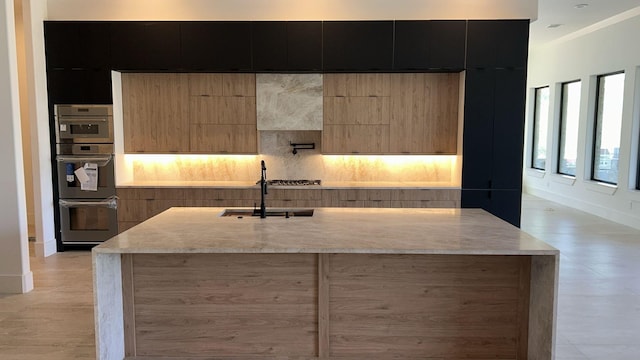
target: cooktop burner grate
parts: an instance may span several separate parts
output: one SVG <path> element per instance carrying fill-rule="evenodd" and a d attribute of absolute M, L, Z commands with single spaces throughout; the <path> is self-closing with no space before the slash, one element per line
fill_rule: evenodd
<path fill-rule="evenodd" d="M 317 180 L 295 179 L 275 179 L 273 180 L 267 180 L 267 184 L 269 185 L 280 186 L 302 186 L 317 185 L 321 185 L 321 180 Z M 256 183 L 259 184 L 259 182 Z"/>

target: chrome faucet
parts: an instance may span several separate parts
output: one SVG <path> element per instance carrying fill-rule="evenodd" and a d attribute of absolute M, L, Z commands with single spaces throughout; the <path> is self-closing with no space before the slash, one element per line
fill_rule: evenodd
<path fill-rule="evenodd" d="M 266 172 L 266 168 L 264 160 L 261 160 L 261 178 L 260 182 L 261 186 L 261 193 L 260 214 L 260 218 L 266 218 L 266 212 L 265 197 L 268 193 L 267 189 Z"/>

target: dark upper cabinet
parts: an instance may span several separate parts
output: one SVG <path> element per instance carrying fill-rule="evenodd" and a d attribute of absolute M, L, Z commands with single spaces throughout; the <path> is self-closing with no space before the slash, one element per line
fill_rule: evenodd
<path fill-rule="evenodd" d="M 253 48 L 253 70 L 258 71 L 322 71 L 322 22 L 305 22 L 299 21 L 283 22 L 252 22 Z"/>
<path fill-rule="evenodd" d="M 318 71 L 322 70 L 322 31 L 323 27 L 322 22 L 316 21 L 303 22 L 302 21 L 287 22 L 287 64 L 288 70 L 299 70 Z"/>
<path fill-rule="evenodd" d="M 393 21 L 328 21 L 323 23 L 323 70 L 328 71 L 387 71 L 392 70 L 393 54 Z"/>
<path fill-rule="evenodd" d="M 286 70 L 287 66 L 287 23 L 282 20 L 277 22 L 252 22 L 253 49 L 253 69 L 257 71 L 267 71 Z"/>
<path fill-rule="evenodd" d="M 431 21 L 395 21 L 394 59 L 394 70 L 433 70 L 456 71 L 464 69 L 465 63 L 466 21 L 462 20 L 435 20 Z"/>
<path fill-rule="evenodd" d="M 529 27 L 529 20 L 468 20 L 467 37 L 467 53 L 466 68 L 499 68 L 506 67 L 525 68 L 527 63 L 528 51 Z"/>
<path fill-rule="evenodd" d="M 220 22 L 182 22 L 180 31 L 182 63 L 183 68 L 187 70 L 206 71 L 252 71 L 252 58 L 251 54 L 252 42 L 252 29 L 251 22 L 245 21 L 222 21 Z"/>
<path fill-rule="evenodd" d="M 110 40 L 112 64 L 113 68 L 119 70 L 174 70 L 180 67 L 180 27 L 178 22 L 136 22 L 112 22 Z"/>
<path fill-rule="evenodd" d="M 110 65 L 110 53 L 109 42 L 110 24 L 106 22 L 79 22 L 57 21 L 45 21 L 44 26 L 46 63 L 48 69 L 93 69 L 108 68 Z"/>
<path fill-rule="evenodd" d="M 47 79 L 49 99 L 49 104 L 112 104 L 111 72 L 107 69 L 100 69 L 98 70 L 90 69 L 88 70 L 49 70 L 47 73 Z"/>

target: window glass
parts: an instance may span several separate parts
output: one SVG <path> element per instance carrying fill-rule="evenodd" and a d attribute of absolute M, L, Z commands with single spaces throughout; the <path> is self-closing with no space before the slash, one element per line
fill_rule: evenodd
<path fill-rule="evenodd" d="M 618 170 L 619 152 L 621 133 L 624 81 L 625 76 L 623 72 L 618 74 L 602 75 L 598 77 L 598 89 L 597 93 L 595 130 L 593 156 L 592 173 L 592 180 L 613 184 L 617 184 L 618 178 Z"/>
<path fill-rule="evenodd" d="M 545 170 L 546 164 L 546 155 L 547 133 L 548 124 L 549 102 L 549 86 L 535 89 L 535 107 L 534 112 L 533 135 L 532 162 L 532 167 L 536 169 Z"/>
<path fill-rule="evenodd" d="M 581 81 L 576 81 L 562 84 L 562 106 L 560 118 L 559 147 L 558 173 L 572 176 L 576 176 L 576 165 L 578 142 L 578 132 L 580 105 L 581 87 Z"/>

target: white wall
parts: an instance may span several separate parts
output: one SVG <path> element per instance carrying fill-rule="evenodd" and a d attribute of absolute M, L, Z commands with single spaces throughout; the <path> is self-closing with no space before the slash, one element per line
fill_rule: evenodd
<path fill-rule="evenodd" d="M 280 20 L 294 20 L 393 19 L 483 19 L 514 18 L 537 19 L 538 0 L 411 0 L 260 0 L 92 0 L 49 0 L 48 14 L 50 20 Z"/>
<path fill-rule="evenodd" d="M 527 133 L 525 145 L 525 155 L 524 188 L 525 192 L 551 200 L 640 229 L 640 191 L 635 189 L 638 157 L 638 139 L 640 135 L 640 44 L 637 37 L 640 32 L 640 8 L 636 8 L 580 33 L 531 50 L 529 60 L 527 115 Z M 625 82 L 618 185 L 614 187 L 590 181 L 593 129 L 597 75 L 625 71 Z M 560 102 L 560 83 L 574 80 L 582 80 L 578 152 L 575 180 L 555 173 L 557 162 Z M 531 170 L 531 148 L 534 88 L 550 85 L 549 126 L 547 136 L 547 163 L 545 172 Z"/>
<path fill-rule="evenodd" d="M 0 219 L 0 271 L 0 293 L 21 293 L 30 291 L 33 287 L 33 278 L 29 266 L 29 258 L 27 240 L 27 228 L 21 133 L 18 80 L 17 75 L 17 56 L 13 1 L 3 1 L 0 5 L 0 121 L 3 130 L 0 134 L 0 159 L 3 169 L 0 173 L 0 203 L 3 209 Z"/>

